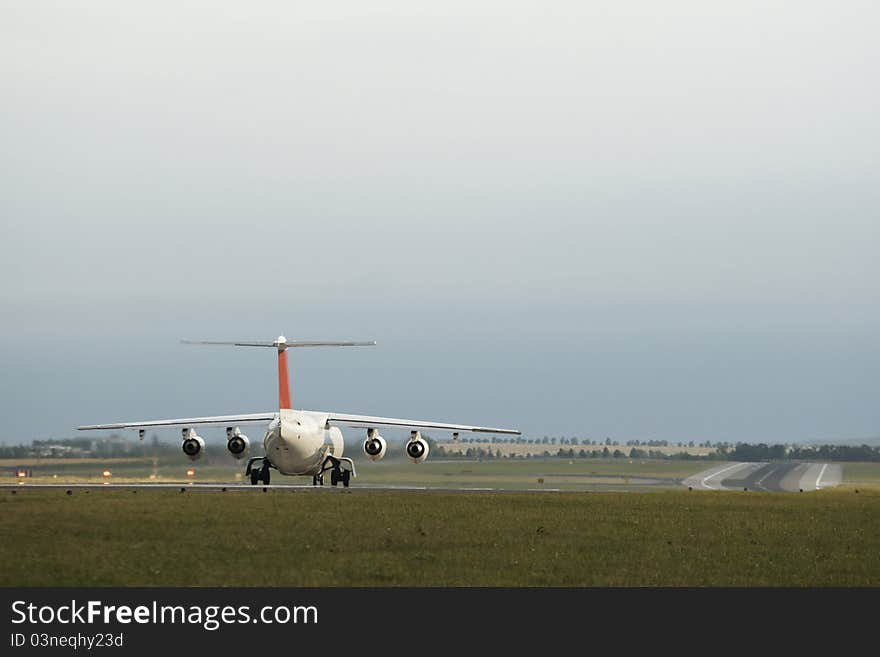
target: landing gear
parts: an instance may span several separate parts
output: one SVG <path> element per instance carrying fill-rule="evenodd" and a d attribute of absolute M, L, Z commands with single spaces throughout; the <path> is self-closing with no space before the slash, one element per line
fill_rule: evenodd
<path fill-rule="evenodd" d="M 336 470 L 331 470 L 331 484 L 334 486 L 341 482 L 344 487 L 349 487 L 350 483 L 351 472 L 347 470 L 340 470 L 337 474 Z"/>
<path fill-rule="evenodd" d="M 314 475 L 313 478 L 313 486 L 323 486 L 324 482 L 323 478 L 323 474 L 319 474 L 321 475 Z"/>
<path fill-rule="evenodd" d="M 251 485 L 257 485 L 261 482 L 265 485 L 270 484 L 270 464 L 267 458 L 261 457 L 251 457 L 248 462 L 244 476 L 249 476 Z"/>
<path fill-rule="evenodd" d="M 341 482 L 344 487 L 349 487 L 351 477 L 356 476 L 353 461 L 347 457 L 337 458 L 327 454 L 322 465 L 320 474 L 316 476 L 323 484 L 323 472 L 330 470 L 330 482 L 332 486 L 336 486 Z"/>

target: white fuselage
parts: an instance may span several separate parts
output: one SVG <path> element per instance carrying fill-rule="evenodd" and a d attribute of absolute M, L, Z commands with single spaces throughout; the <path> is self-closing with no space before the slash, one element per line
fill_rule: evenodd
<path fill-rule="evenodd" d="M 267 428 L 264 440 L 265 456 L 280 473 L 287 475 L 318 475 L 327 454 L 338 458 L 343 455 L 343 435 L 338 427 L 327 427 L 327 416 L 322 414 L 282 409 L 279 417 L 271 421 Z"/>

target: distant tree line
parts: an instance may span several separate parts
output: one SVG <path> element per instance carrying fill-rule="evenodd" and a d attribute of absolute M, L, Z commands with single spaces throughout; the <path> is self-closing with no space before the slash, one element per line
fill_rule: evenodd
<path fill-rule="evenodd" d="M 543 445 L 602 446 L 617 447 L 622 445 L 619 441 L 608 437 L 602 439 L 580 438 L 576 436 L 570 437 L 552 437 L 546 435 L 542 438 L 514 437 L 501 436 L 485 437 L 461 437 L 459 442 L 465 444 L 514 444 Z M 648 440 L 630 439 L 623 444 L 628 447 L 667 447 L 671 444 L 668 440 L 654 439 Z M 675 443 L 678 447 L 713 447 L 712 440 L 697 443 L 693 440 L 686 442 L 682 441 Z M 731 447 L 728 443 L 715 443 L 715 447 Z"/>
<path fill-rule="evenodd" d="M 179 444 L 160 442 L 157 435 L 152 435 L 149 440 L 134 440 L 114 434 L 108 437 L 100 439 L 84 437 L 53 440 L 33 440 L 31 445 L 0 445 L 0 458 L 124 458 L 153 457 L 173 453 L 179 453 L 180 449 Z"/>
<path fill-rule="evenodd" d="M 839 445 L 796 446 L 787 447 L 779 444 L 769 445 L 761 443 L 756 445 L 744 443 L 738 443 L 731 451 L 725 451 L 725 458 L 732 460 L 811 460 L 834 461 L 880 461 L 880 447 L 875 447 L 864 444 L 859 446 Z"/>
<path fill-rule="evenodd" d="M 499 448 L 496 452 L 492 448 L 474 447 L 449 448 L 441 443 L 432 448 L 432 454 L 446 458 L 481 459 L 493 459 L 568 458 L 618 458 L 672 460 L 739 461 L 799 460 L 808 461 L 880 461 L 880 448 L 867 445 L 856 446 L 840 445 L 796 446 L 739 443 L 732 448 L 723 445 L 704 455 L 695 454 L 685 451 L 670 454 L 659 450 L 632 447 L 624 452 L 620 448 L 611 449 L 606 445 L 601 450 L 569 447 L 524 454 L 503 454 Z"/>
<path fill-rule="evenodd" d="M 727 458 L 715 452 L 705 455 L 696 455 L 686 452 L 668 454 L 658 450 L 645 450 L 634 447 L 627 451 L 623 451 L 618 448 L 611 450 L 608 445 L 600 449 L 588 449 L 560 448 L 554 451 L 530 452 L 523 454 L 517 453 L 503 454 L 501 450 L 493 451 L 491 447 L 487 449 L 480 447 L 471 447 L 456 449 L 452 448 L 448 449 L 440 443 L 436 448 L 432 448 L 431 453 L 443 458 L 454 458 L 487 460 L 498 459 L 521 460 L 537 458 L 546 458 L 587 459 L 612 458 L 683 460 L 723 460 Z"/>

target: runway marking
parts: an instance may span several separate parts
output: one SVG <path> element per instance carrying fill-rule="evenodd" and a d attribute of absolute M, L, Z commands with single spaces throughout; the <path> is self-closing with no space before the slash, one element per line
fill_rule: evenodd
<path fill-rule="evenodd" d="M 722 469 L 709 475 L 705 477 L 701 480 L 701 485 L 708 489 L 713 490 L 717 490 L 715 487 L 709 486 L 706 482 L 708 479 L 713 478 L 731 469 L 745 465 L 749 465 L 746 463 L 736 463 L 732 465 Z"/>
<path fill-rule="evenodd" d="M 820 485 L 820 481 L 828 465 L 827 463 L 823 464 L 823 465 L 817 478 L 815 487 L 817 491 L 818 490 L 821 489 Z"/>
<path fill-rule="evenodd" d="M 778 468 L 778 466 L 775 468 L 771 468 L 768 473 L 764 475 L 761 479 L 755 482 L 756 487 L 759 487 L 767 492 L 767 489 L 763 485 L 763 481 L 771 474 L 775 473 Z"/>

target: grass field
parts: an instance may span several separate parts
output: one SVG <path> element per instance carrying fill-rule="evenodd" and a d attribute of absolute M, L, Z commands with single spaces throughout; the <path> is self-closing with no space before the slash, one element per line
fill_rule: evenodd
<path fill-rule="evenodd" d="M 843 470 L 843 484 L 854 486 L 880 486 L 880 463 L 874 462 L 859 462 L 855 463 L 845 463 Z"/>
<path fill-rule="evenodd" d="M 807 494 L 665 491 L 650 493 L 431 493 L 357 490 L 220 492 L 106 489 L 65 491 L 21 488 L 0 492 L 0 508 L 6 532 L 0 547 L 0 586 L 169 586 L 403 586 L 407 585 L 504 586 L 880 586 L 880 491 L 870 488 L 857 493 L 850 487 Z"/>

